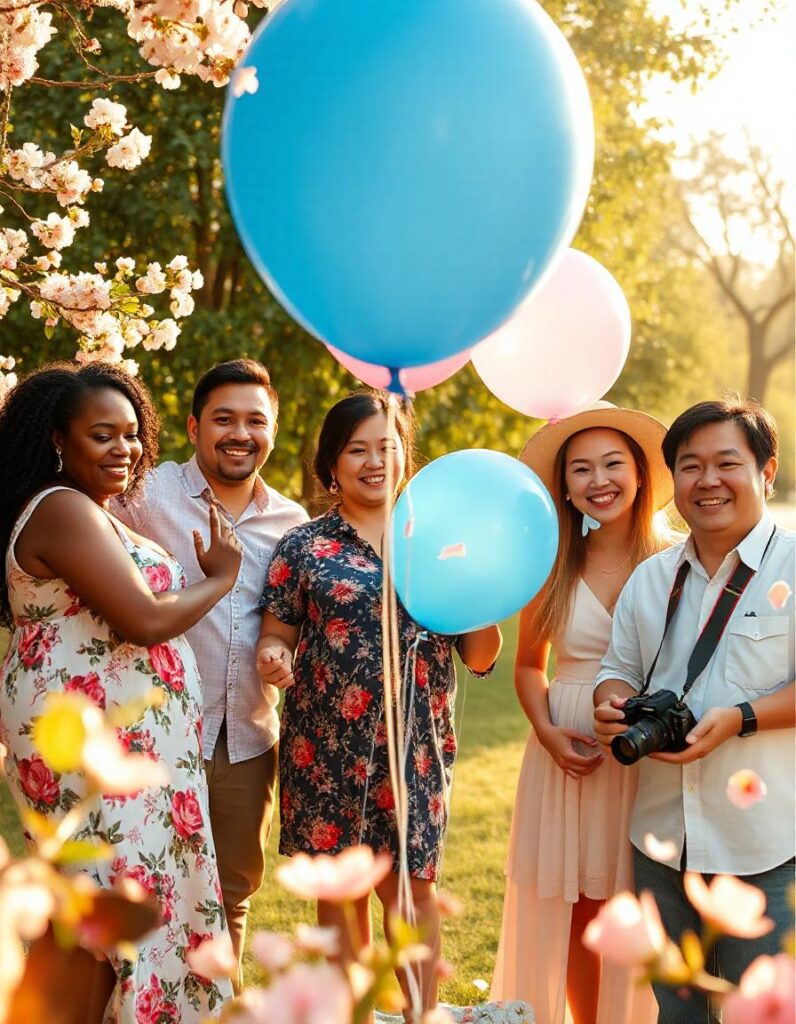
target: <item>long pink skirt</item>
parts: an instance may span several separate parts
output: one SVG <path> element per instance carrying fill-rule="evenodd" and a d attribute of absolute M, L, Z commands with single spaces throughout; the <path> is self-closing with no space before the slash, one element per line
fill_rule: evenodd
<path fill-rule="evenodd" d="M 572 908 L 580 895 L 603 901 L 618 892 L 632 888 L 632 852 L 629 840 L 629 820 L 638 774 L 609 757 L 592 773 L 580 781 L 566 777 L 531 731 L 522 764 L 511 829 L 502 928 L 491 993 L 492 1000 L 526 1000 L 535 1010 L 537 1024 L 563 1024 L 567 1021 L 566 982 Z M 630 971 L 603 964 L 597 1024 L 655 1024 L 658 1009 L 649 985 L 638 985 Z M 551 682 L 549 696 L 552 722 L 592 735 L 592 683 L 581 680 L 557 679 Z"/>

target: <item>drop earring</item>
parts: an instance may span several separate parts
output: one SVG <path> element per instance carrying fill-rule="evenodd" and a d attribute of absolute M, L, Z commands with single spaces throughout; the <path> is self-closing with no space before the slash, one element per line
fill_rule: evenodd
<path fill-rule="evenodd" d="M 56 445 L 55 449 L 56 463 L 55 471 L 56 475 L 60 475 L 63 469 L 62 455 L 61 451 Z"/>
<path fill-rule="evenodd" d="M 583 537 L 587 536 L 590 530 L 596 530 L 601 527 L 601 523 L 585 512 L 583 516 L 581 532 Z"/>
<path fill-rule="evenodd" d="M 339 486 L 336 479 L 333 475 L 329 488 L 330 494 L 337 494 L 339 491 Z"/>

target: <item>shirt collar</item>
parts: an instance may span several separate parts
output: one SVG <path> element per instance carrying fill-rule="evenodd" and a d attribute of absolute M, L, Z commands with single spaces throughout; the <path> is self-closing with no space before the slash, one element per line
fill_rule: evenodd
<path fill-rule="evenodd" d="M 762 558 L 772 533 L 775 528 L 772 518 L 767 509 L 764 509 L 763 514 L 756 525 L 737 546 L 736 550 L 740 558 L 746 566 L 755 571 L 759 569 Z"/>
<path fill-rule="evenodd" d="M 212 498 L 213 492 L 211 487 L 198 465 L 195 453 L 185 465 L 185 478 L 189 493 L 193 497 L 201 497 Z M 268 509 L 270 501 L 266 484 L 258 474 L 255 479 L 253 502 L 258 513 L 263 513 Z"/>
<path fill-rule="evenodd" d="M 759 569 L 762 557 L 774 528 L 774 521 L 766 507 L 759 521 L 734 549 L 741 561 L 751 569 L 755 571 Z M 676 567 L 680 566 L 687 559 L 693 567 L 701 566 L 695 548 L 693 537 L 690 533 L 683 545 Z"/>

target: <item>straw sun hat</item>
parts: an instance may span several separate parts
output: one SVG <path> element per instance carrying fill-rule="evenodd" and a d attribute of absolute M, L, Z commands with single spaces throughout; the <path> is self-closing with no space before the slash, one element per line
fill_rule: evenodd
<path fill-rule="evenodd" d="M 556 491 L 555 468 L 557 453 L 570 437 L 583 430 L 598 427 L 621 431 L 632 438 L 644 452 L 648 463 L 648 473 L 653 492 L 655 509 L 660 509 L 670 501 L 673 495 L 673 480 L 663 458 L 661 446 L 666 430 L 665 426 L 652 416 L 641 412 L 617 407 L 611 403 L 602 401 L 582 412 L 544 426 L 528 440 L 519 458 L 536 473 L 551 493 Z"/>

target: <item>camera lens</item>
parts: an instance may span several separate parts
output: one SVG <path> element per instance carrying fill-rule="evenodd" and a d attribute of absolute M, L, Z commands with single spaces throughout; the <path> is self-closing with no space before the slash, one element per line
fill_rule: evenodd
<path fill-rule="evenodd" d="M 643 718 L 633 725 L 623 734 L 614 737 L 611 744 L 612 752 L 616 760 L 623 764 L 628 765 L 634 764 L 643 757 L 662 749 L 666 745 L 668 738 L 667 730 L 660 720 L 653 718 Z"/>

